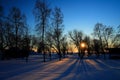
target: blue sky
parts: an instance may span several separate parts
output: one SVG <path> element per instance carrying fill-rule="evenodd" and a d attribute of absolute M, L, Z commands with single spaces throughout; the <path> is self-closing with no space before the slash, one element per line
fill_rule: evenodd
<path fill-rule="evenodd" d="M 64 30 L 66 34 L 67 32 L 75 29 L 83 31 L 85 34 L 90 35 L 93 31 L 94 25 L 98 22 L 115 27 L 118 27 L 116 26 L 120 25 L 120 0 L 48 0 L 50 3 L 52 8 L 53 7 L 57 6 L 60 7 L 64 16 L 64 22 L 65 28 Z M 0 4 L 2 4 L 7 12 L 12 6 L 14 6 L 19 7 L 23 13 L 25 13 L 27 16 L 28 23 L 31 27 L 31 30 L 33 30 L 35 25 L 35 22 L 34 17 L 32 12 L 34 7 L 35 1 L 37 0 L 0 0 Z"/>

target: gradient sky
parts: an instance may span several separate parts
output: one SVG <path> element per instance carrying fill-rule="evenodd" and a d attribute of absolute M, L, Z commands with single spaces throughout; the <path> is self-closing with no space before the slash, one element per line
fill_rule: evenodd
<path fill-rule="evenodd" d="M 57 6 L 60 7 L 64 16 L 64 22 L 65 28 L 64 30 L 66 34 L 67 32 L 75 29 L 83 31 L 85 34 L 90 35 L 93 31 L 94 26 L 97 22 L 102 23 L 106 25 L 111 25 L 109 26 L 118 27 L 116 26 L 120 25 L 120 0 L 48 0 L 50 3 L 52 8 L 53 7 Z M 35 1 L 37 0 L 0 0 L 0 5 L 3 5 L 6 13 L 12 6 L 15 6 L 21 9 L 22 12 L 26 14 L 28 22 L 28 23 L 31 27 L 31 30 L 33 30 L 35 25 L 35 20 L 32 12 L 34 7 Z"/>

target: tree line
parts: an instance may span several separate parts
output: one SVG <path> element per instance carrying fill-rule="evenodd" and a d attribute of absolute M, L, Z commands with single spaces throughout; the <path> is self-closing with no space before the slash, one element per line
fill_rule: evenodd
<path fill-rule="evenodd" d="M 64 17 L 62 12 L 60 8 L 58 7 L 56 7 L 53 9 L 50 8 L 48 3 L 44 1 L 40 0 L 37 0 L 35 4 L 35 6 L 33 11 L 34 17 L 35 15 L 36 27 L 35 26 L 36 30 L 38 33 L 39 40 L 37 44 L 38 44 L 38 52 L 43 53 L 44 62 L 45 62 L 45 58 L 46 52 L 49 52 L 49 55 L 51 55 L 51 51 L 53 48 L 55 52 L 56 51 L 59 57 L 59 60 L 61 60 L 62 54 L 63 53 L 66 51 L 67 41 L 66 36 L 63 35 L 63 31 L 64 27 L 63 22 L 63 17 Z"/>
<path fill-rule="evenodd" d="M 120 26 L 116 27 L 118 28 L 111 27 L 113 26 L 108 26 L 101 23 L 96 23 L 93 30 L 92 37 L 94 38 L 91 38 L 83 33 L 82 31 L 75 30 L 71 31 L 68 33 L 70 38 L 76 47 L 78 51 L 79 56 L 81 56 L 82 58 L 83 54 L 81 54 L 82 49 L 83 48 L 79 45 L 84 42 L 86 46 L 86 49 L 88 53 L 88 55 L 92 55 L 90 54 L 94 53 L 99 57 L 100 54 L 104 54 L 104 59 L 105 57 L 107 47 L 108 48 L 120 48 Z"/>
<path fill-rule="evenodd" d="M 118 26 L 116 30 L 114 27 L 105 25 L 101 23 L 96 23 L 94 27 L 93 32 L 92 34 L 93 38 L 89 38 L 91 37 L 86 35 L 81 31 L 75 30 L 67 32 L 69 33 L 65 35 L 63 31 L 64 31 L 63 17 L 63 13 L 61 12 L 60 8 L 56 7 L 53 9 L 51 9 L 47 3 L 43 1 L 43 3 L 41 0 L 37 0 L 35 5 L 34 12 L 35 17 L 36 21 L 36 29 L 39 34 L 38 34 L 40 39 L 39 40 L 38 51 L 43 52 L 44 55 L 43 56 L 45 61 L 45 51 L 48 51 L 49 55 L 50 54 L 52 49 L 54 49 L 57 53 L 59 56 L 59 60 L 61 60 L 61 57 L 64 56 L 65 56 L 65 54 L 69 52 L 73 52 L 74 51 L 74 47 L 71 46 L 75 45 L 75 49 L 76 47 L 78 51 L 78 56 L 82 57 L 85 54 L 82 54 L 82 49 L 80 45 L 80 44 L 84 42 L 86 45 L 85 50 L 87 50 L 87 51 L 90 56 L 93 52 L 94 53 L 98 56 L 99 56 L 99 54 L 103 53 L 105 57 L 105 49 L 108 48 L 119 48 L 120 46 L 120 26 Z M 41 46 L 42 45 L 44 46 Z"/>
<path fill-rule="evenodd" d="M 83 49 L 81 46 L 81 43 L 85 43 L 85 45 L 86 45 L 84 49 L 87 50 L 89 56 L 93 53 L 95 53 L 98 57 L 102 52 L 105 56 L 105 48 L 112 48 L 110 47 L 120 48 L 120 26 L 118 26 L 116 30 L 114 27 L 105 25 L 101 23 L 99 23 L 95 24 L 92 35 L 94 37 L 92 38 L 89 36 L 84 34 L 82 31 L 76 30 L 69 31 L 68 34 L 64 34 L 64 16 L 60 8 L 58 7 L 51 8 L 49 3 L 45 0 L 36 0 L 33 10 L 33 14 L 35 19 L 35 26 L 36 34 L 33 36 L 32 37 L 29 31 L 30 26 L 28 25 L 26 15 L 22 13 L 20 9 L 16 7 L 11 8 L 8 13 L 6 17 L 6 15 L 4 15 L 4 9 L 1 5 L 0 8 L 0 50 L 3 51 L 3 50 L 13 48 L 13 47 L 21 49 L 29 49 L 35 47 L 33 46 L 37 46 L 38 48 L 38 52 L 43 54 L 43 60 L 45 63 L 46 59 L 46 54 L 48 53 L 51 59 L 51 53 L 55 51 L 58 55 L 60 60 L 63 59 L 61 58 L 66 56 L 64 55 L 70 52 L 74 52 L 74 48 L 76 48 L 78 51 L 78 56 L 81 58 L 85 55 L 82 53 Z M 74 45 L 75 47 L 72 46 Z"/>
<path fill-rule="evenodd" d="M 4 9 L 1 5 L 0 7 L 0 51 L 4 53 L 3 56 L 3 58 L 8 58 L 6 59 L 12 58 L 21 57 L 22 55 L 22 53 L 18 54 L 18 52 L 24 50 L 24 51 L 28 51 L 30 42 L 30 38 L 29 34 L 28 25 L 26 21 L 26 17 L 25 14 L 21 13 L 20 9 L 15 7 L 12 7 L 9 11 L 7 15 L 4 15 Z M 25 53 L 25 55 L 23 54 L 24 56 L 23 57 L 28 53 Z"/>

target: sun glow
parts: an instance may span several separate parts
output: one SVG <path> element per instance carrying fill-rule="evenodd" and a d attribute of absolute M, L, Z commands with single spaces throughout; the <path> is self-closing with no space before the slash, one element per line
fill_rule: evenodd
<path fill-rule="evenodd" d="M 85 43 L 81 43 L 81 47 L 84 48 L 85 47 Z"/>

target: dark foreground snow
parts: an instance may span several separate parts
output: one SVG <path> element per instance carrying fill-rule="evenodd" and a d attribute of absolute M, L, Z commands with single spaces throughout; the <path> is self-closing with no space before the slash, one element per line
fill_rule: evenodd
<path fill-rule="evenodd" d="M 76 56 L 78 55 L 70 55 L 66 58 L 62 59 L 62 61 L 54 60 L 47 62 L 44 63 L 40 61 L 39 56 L 37 56 L 33 55 L 35 56 L 30 56 L 29 61 L 27 64 L 24 60 L 18 59 L 18 60 L 0 61 L 0 80 L 120 80 L 120 60 L 111 60 L 107 59 L 105 60 L 100 58 L 98 59 L 92 58 L 88 58 L 81 60 Z"/>

